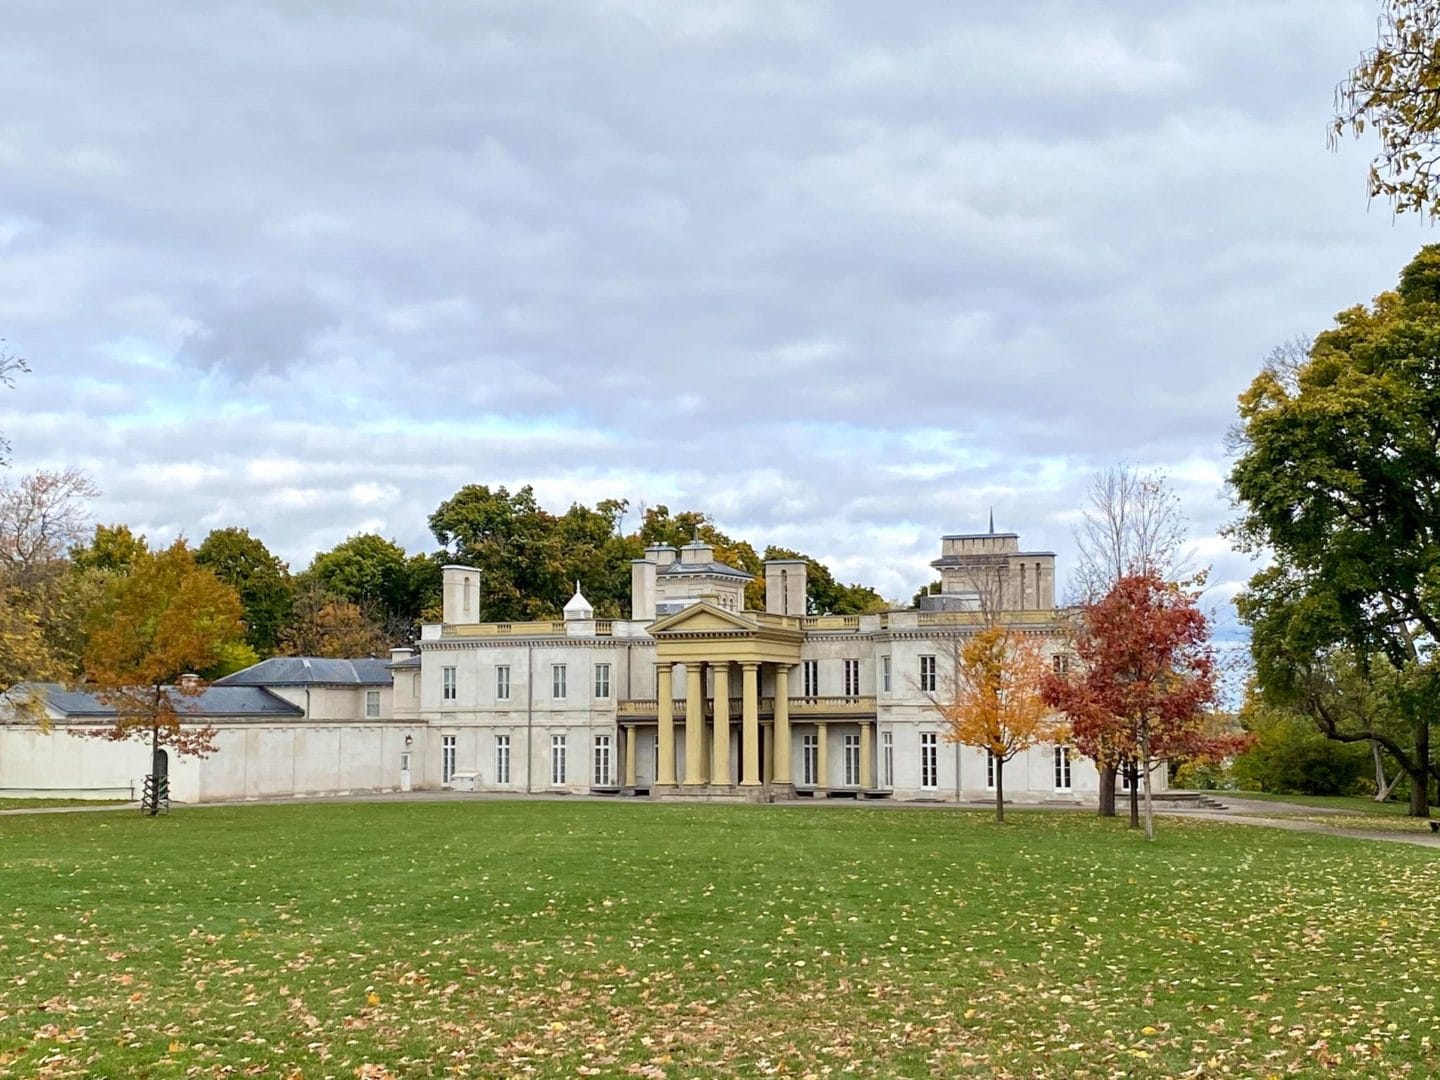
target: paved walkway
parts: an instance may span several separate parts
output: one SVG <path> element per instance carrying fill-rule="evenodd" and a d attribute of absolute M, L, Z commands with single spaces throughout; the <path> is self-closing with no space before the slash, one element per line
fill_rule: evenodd
<path fill-rule="evenodd" d="M 1354 816 L 1345 810 L 1290 803 L 1243 799 L 1228 792 L 1207 793 L 1226 804 L 1224 810 L 1157 807 L 1157 813 L 1237 825 L 1256 826 L 1358 839 L 1440 848 L 1440 833 L 1353 828 L 1327 825 L 1310 819 L 1334 815 Z M 613 802 L 626 801 L 613 796 L 580 794 L 470 793 L 447 791 L 417 791 L 405 793 L 383 793 L 258 799 L 196 804 L 176 804 L 175 809 L 199 809 L 262 805 L 296 805 L 346 803 L 488 801 Z M 987 802 L 892 802 L 888 800 L 808 799 L 769 804 L 775 807 L 827 806 L 838 809 L 853 808 L 903 809 L 919 811 L 983 810 L 994 804 Z M 0 815 L 136 812 L 137 803 L 2 809 Z M 1092 805 L 1006 804 L 1007 813 L 1044 811 L 1095 812 Z M 1119 806 L 1122 817 L 1127 812 Z"/>

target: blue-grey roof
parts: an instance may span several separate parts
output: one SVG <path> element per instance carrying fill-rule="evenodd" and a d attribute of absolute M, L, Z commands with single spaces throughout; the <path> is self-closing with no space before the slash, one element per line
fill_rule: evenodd
<path fill-rule="evenodd" d="M 167 690 L 175 710 L 182 715 L 209 718 L 234 717 L 291 717 L 304 715 L 303 709 L 259 687 L 211 685 L 195 695 L 183 694 L 176 690 Z M 93 694 L 78 690 L 69 690 L 56 684 L 27 684 L 29 688 L 41 692 L 50 706 L 66 717 L 107 717 L 115 715 L 116 710 Z"/>
<path fill-rule="evenodd" d="M 392 678 L 387 669 L 388 659 L 367 658 L 343 659 L 304 657 L 273 657 L 217 680 L 214 686 L 374 686 L 391 685 Z"/>
<path fill-rule="evenodd" d="M 748 581 L 754 580 L 753 576 L 743 571 L 719 562 L 707 562 L 683 564 L 677 561 L 659 570 L 658 576 L 688 575 L 711 575 L 741 579 Z"/>

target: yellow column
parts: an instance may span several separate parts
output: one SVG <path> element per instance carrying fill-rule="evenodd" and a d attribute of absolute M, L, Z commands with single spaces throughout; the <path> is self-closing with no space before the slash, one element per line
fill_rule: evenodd
<path fill-rule="evenodd" d="M 817 786 L 822 789 L 828 788 L 828 727 L 826 723 L 821 722 L 816 724 L 817 732 Z"/>
<path fill-rule="evenodd" d="M 862 789 L 870 789 L 874 787 L 873 779 L 872 740 L 871 723 L 867 721 L 860 724 L 860 785 Z"/>
<path fill-rule="evenodd" d="M 685 771 L 684 783 L 688 785 L 700 785 L 705 782 L 704 769 L 704 692 L 702 664 L 697 661 L 686 663 L 686 677 L 687 687 L 685 732 L 686 736 Z"/>
<path fill-rule="evenodd" d="M 711 783 L 729 785 L 731 781 L 731 772 L 729 758 L 729 739 L 730 723 L 729 700 L 729 662 L 722 662 L 713 666 L 714 725 L 711 776 Z"/>
<path fill-rule="evenodd" d="M 625 744 L 624 785 L 632 788 L 636 786 L 636 745 L 637 729 L 632 725 L 624 728 Z"/>
<path fill-rule="evenodd" d="M 762 780 L 767 783 L 772 782 L 774 778 L 774 762 L 775 758 L 774 751 L 775 747 L 774 728 L 772 723 L 769 736 L 765 739 L 762 770 Z"/>
<path fill-rule="evenodd" d="M 657 737 L 658 772 L 654 782 L 658 785 L 675 785 L 675 760 L 672 681 L 673 665 L 668 662 L 663 662 L 658 666 L 657 711 L 658 720 Z"/>
<path fill-rule="evenodd" d="M 789 692 L 788 687 L 789 666 L 782 663 L 776 666 L 774 718 L 774 782 L 778 784 L 791 784 L 792 780 L 791 732 L 788 709 Z"/>
<path fill-rule="evenodd" d="M 758 663 L 743 663 L 742 671 L 742 786 L 758 786 L 760 782 L 759 775 L 758 730 Z"/>

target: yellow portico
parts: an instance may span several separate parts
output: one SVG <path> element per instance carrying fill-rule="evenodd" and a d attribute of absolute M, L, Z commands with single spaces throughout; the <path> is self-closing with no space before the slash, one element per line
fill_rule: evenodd
<path fill-rule="evenodd" d="M 709 598 L 704 598 L 658 620 L 648 628 L 656 642 L 657 682 L 656 714 L 659 764 L 655 794 L 697 794 L 759 788 L 764 782 L 780 787 L 792 786 L 789 705 L 789 673 L 800 661 L 803 632 L 800 617 L 763 612 L 726 610 Z M 677 715 L 684 720 L 684 761 L 677 777 L 675 728 Z M 733 721 L 739 713 L 738 763 L 732 759 Z M 683 668 L 684 692 L 680 696 L 675 673 Z M 762 760 L 774 760 L 768 775 L 762 773 Z M 762 731 L 762 713 L 771 716 L 771 723 Z M 738 703 L 730 696 L 738 689 Z"/>

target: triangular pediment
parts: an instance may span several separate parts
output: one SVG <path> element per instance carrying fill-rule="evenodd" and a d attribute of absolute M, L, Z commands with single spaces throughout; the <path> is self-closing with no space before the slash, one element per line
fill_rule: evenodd
<path fill-rule="evenodd" d="M 736 613 L 724 610 L 706 601 L 700 601 L 678 612 L 656 620 L 648 629 L 651 636 L 677 632 L 692 633 L 719 632 L 730 633 L 737 631 L 754 632 L 757 628 L 755 623 Z"/>

